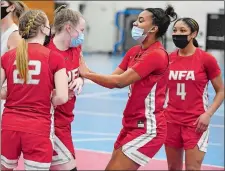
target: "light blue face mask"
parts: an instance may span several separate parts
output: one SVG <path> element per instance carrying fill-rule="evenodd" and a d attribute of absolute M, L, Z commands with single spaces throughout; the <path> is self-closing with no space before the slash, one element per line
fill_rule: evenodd
<path fill-rule="evenodd" d="M 144 34 L 143 36 L 144 30 L 144 29 L 139 28 L 135 26 L 133 26 L 131 33 L 132 34 L 132 38 L 140 43 L 142 43 L 145 39 L 147 36 L 147 34 Z"/>
<path fill-rule="evenodd" d="M 76 47 L 83 44 L 84 40 L 84 34 L 83 33 L 79 33 L 78 37 L 76 38 L 72 38 L 71 41 L 70 47 Z"/>

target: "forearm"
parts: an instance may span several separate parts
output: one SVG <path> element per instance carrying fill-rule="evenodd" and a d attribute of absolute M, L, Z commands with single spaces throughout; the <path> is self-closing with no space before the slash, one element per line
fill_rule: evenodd
<path fill-rule="evenodd" d="M 85 77 L 86 78 L 104 87 L 112 89 L 113 88 L 120 88 L 119 85 L 119 76 L 117 75 L 108 75 L 98 74 L 91 72 L 89 73 L 87 73 Z"/>
<path fill-rule="evenodd" d="M 207 113 L 211 116 L 209 117 L 213 116 L 213 115 L 220 106 L 222 103 L 224 99 L 224 91 L 218 91 L 220 92 L 216 93 L 216 95 L 211 106 L 210 106 L 206 112 Z"/>
<path fill-rule="evenodd" d="M 1 90 L 1 99 L 5 100 L 7 96 L 7 91 L 6 91 L 2 89 Z"/>
<path fill-rule="evenodd" d="M 1 88 L 1 99 L 6 99 L 7 95 L 7 87 L 5 86 Z"/>

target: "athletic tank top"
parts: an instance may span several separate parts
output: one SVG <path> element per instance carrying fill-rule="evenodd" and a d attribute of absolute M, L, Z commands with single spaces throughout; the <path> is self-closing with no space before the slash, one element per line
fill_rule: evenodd
<path fill-rule="evenodd" d="M 9 50 L 7 46 L 8 41 L 9 37 L 13 32 L 18 30 L 18 26 L 16 24 L 12 24 L 5 32 L 1 34 L 1 56 L 6 52 Z"/>

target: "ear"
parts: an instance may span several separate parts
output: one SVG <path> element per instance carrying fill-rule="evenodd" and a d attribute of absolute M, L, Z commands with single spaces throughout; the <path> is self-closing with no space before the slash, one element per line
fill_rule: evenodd
<path fill-rule="evenodd" d="M 64 29 L 69 31 L 70 33 L 71 29 L 71 26 L 69 24 L 65 24 Z"/>
<path fill-rule="evenodd" d="M 10 6 L 9 6 L 7 10 L 9 11 L 7 12 L 13 12 L 15 9 L 15 5 L 13 4 Z"/>
<path fill-rule="evenodd" d="M 158 28 L 158 26 L 153 26 L 149 32 L 153 33 L 156 32 L 157 32 Z"/>
<path fill-rule="evenodd" d="M 45 30 L 44 32 L 45 27 L 42 25 L 41 24 L 40 31 L 45 34 Z"/>
<path fill-rule="evenodd" d="M 192 38 L 196 38 L 197 36 L 197 31 L 196 31 L 192 33 L 191 36 Z"/>

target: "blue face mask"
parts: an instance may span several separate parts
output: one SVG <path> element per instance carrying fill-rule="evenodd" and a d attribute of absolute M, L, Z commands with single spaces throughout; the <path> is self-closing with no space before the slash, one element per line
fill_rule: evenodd
<path fill-rule="evenodd" d="M 84 40 L 84 34 L 83 33 L 79 33 L 78 37 L 76 38 L 72 38 L 71 41 L 70 47 L 76 47 L 82 44 L 83 44 Z"/>
<path fill-rule="evenodd" d="M 147 34 L 144 34 L 143 36 L 144 30 L 144 29 L 139 28 L 135 26 L 133 26 L 131 33 L 132 34 L 132 38 L 140 43 L 142 43 L 145 39 L 147 36 Z"/>

